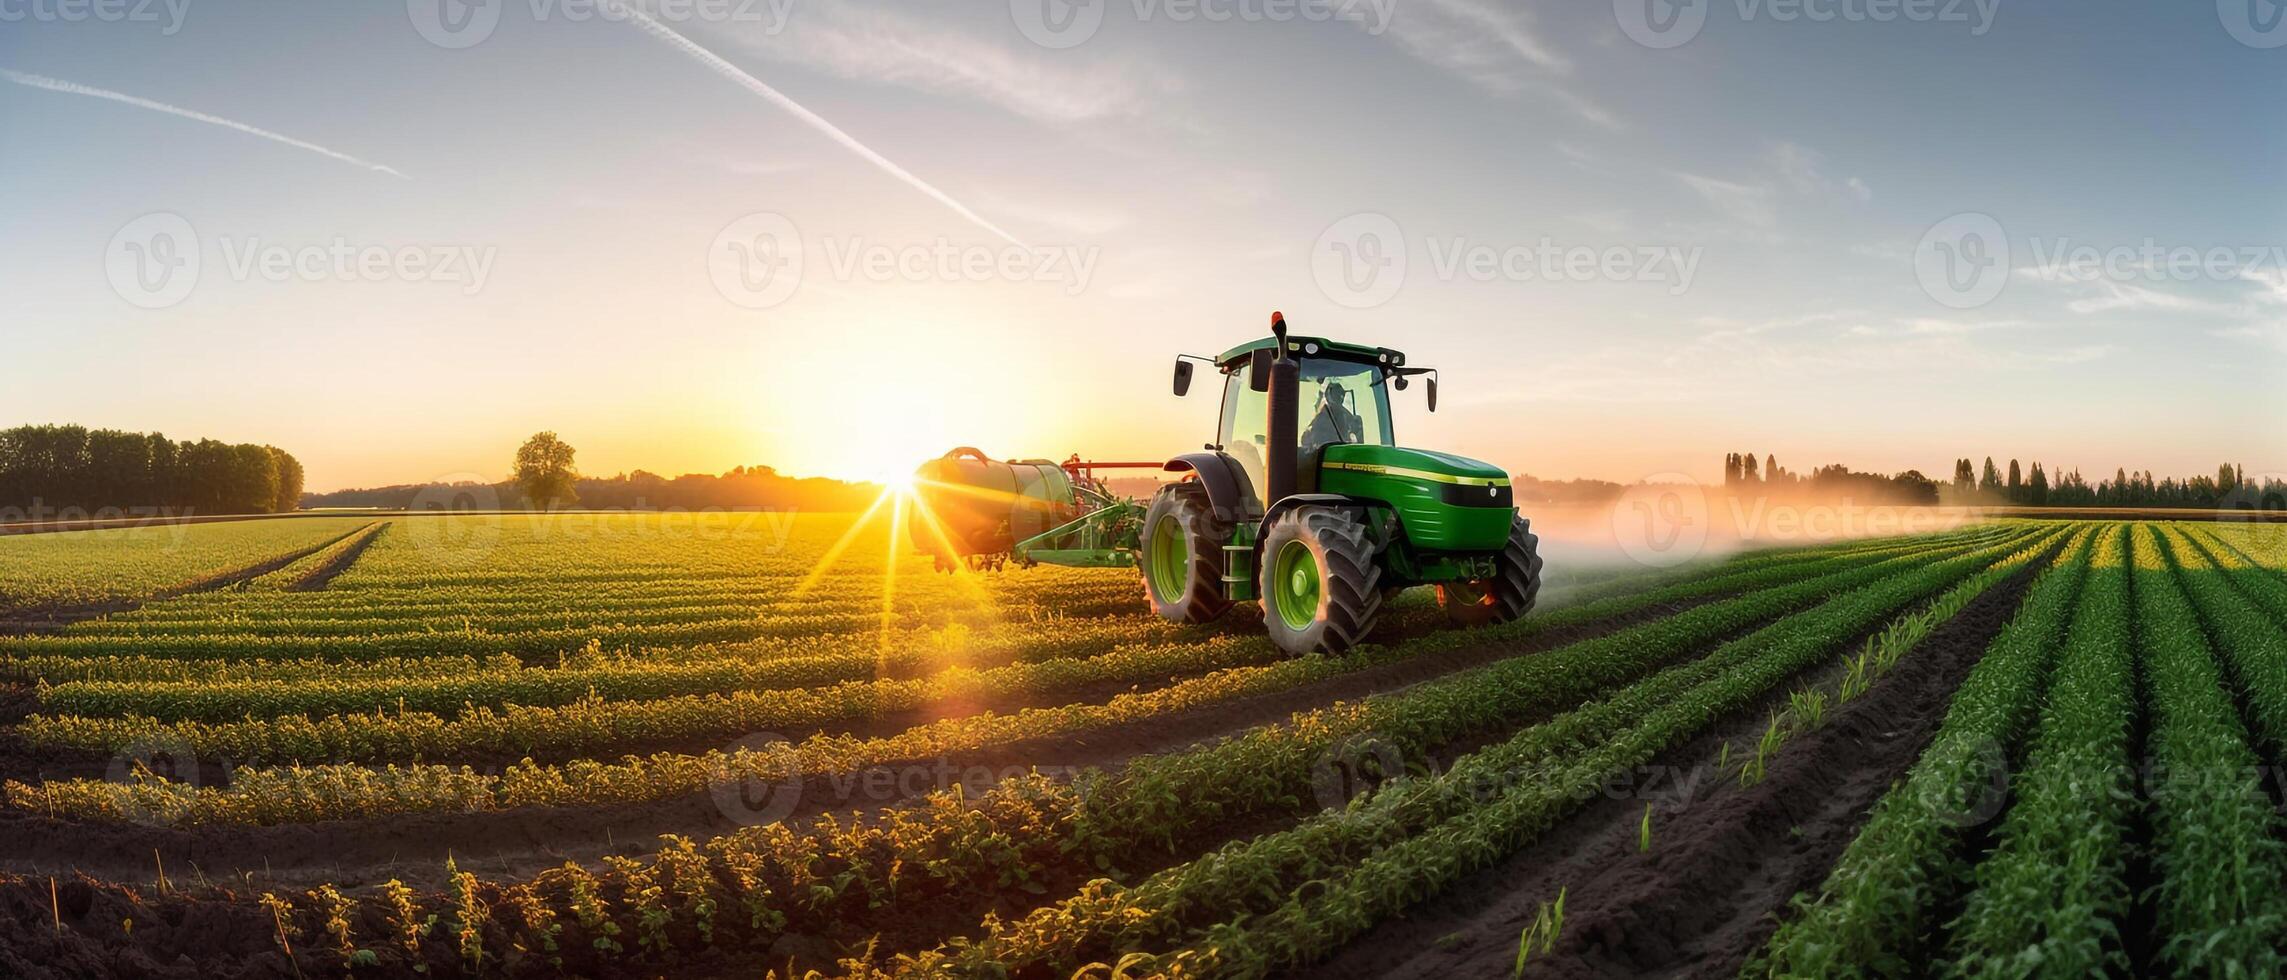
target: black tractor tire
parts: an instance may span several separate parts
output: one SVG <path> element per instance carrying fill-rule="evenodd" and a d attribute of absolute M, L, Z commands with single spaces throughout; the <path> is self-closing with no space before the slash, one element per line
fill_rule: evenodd
<path fill-rule="evenodd" d="M 1375 562 L 1375 548 L 1365 525 L 1340 508 L 1303 504 L 1281 514 L 1263 538 L 1258 582 L 1266 628 L 1275 645 L 1290 654 L 1341 653 L 1362 641 L 1371 633 L 1383 603 L 1382 570 Z M 1315 608 L 1292 607 L 1293 617 L 1282 608 L 1282 571 L 1300 571 L 1303 563 L 1316 578 Z M 1292 546 L 1297 567 L 1282 570 L 1281 557 Z"/>
<path fill-rule="evenodd" d="M 1156 614 L 1168 620 L 1197 624 L 1214 621 L 1231 608 L 1222 580 L 1227 557 L 1222 548 L 1231 539 L 1232 528 L 1217 521 L 1206 490 L 1193 480 L 1163 485 L 1154 495 L 1143 520 L 1137 559 L 1147 596 Z M 1154 541 L 1164 528 L 1184 551 L 1171 568 L 1155 565 Z"/>
<path fill-rule="evenodd" d="M 1531 532 L 1529 519 L 1519 517 L 1513 523 L 1509 539 L 1497 560 L 1498 575 L 1491 579 L 1438 586 L 1439 604 L 1454 623 L 1467 627 L 1473 627 L 1505 623 L 1521 618 L 1534 607 L 1541 582 L 1543 562 L 1538 552 L 1538 537 Z"/>

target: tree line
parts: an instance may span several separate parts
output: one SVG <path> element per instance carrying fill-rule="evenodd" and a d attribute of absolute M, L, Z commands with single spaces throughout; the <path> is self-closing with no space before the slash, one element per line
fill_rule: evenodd
<path fill-rule="evenodd" d="M 36 425 L 0 430 L 0 508 L 16 519 L 65 519 L 102 514 L 249 514 L 294 511 L 303 493 L 304 469 L 292 454 L 268 445 L 230 444 L 211 439 L 177 442 L 157 433 L 137 433 L 70 425 Z"/>
<path fill-rule="evenodd" d="M 510 478 L 496 483 L 410 484 L 309 495 L 303 502 L 309 507 L 349 507 L 414 510 L 555 509 L 577 507 L 599 510 L 653 511 L 662 510 L 699 511 L 758 509 L 828 512 L 862 510 L 877 501 L 881 486 L 822 478 L 787 478 L 768 466 L 740 466 L 721 474 L 687 474 L 672 478 L 640 470 L 600 479 L 578 473 L 575 449 L 552 432 L 540 432 L 528 439 L 515 454 Z"/>
<path fill-rule="evenodd" d="M 2007 463 L 2006 476 L 1992 457 L 1986 457 L 1981 468 L 1968 458 L 1957 460 L 1948 495 L 1964 503 L 2003 503 L 2024 506 L 2077 506 L 2176 509 L 2212 509 L 2244 506 L 2254 509 L 2279 509 L 2287 494 L 2287 482 L 2275 478 L 2249 481 L 2242 465 L 2221 464 L 2213 476 L 2203 474 L 2185 478 L 2156 478 L 2152 470 L 2131 471 L 2118 467 L 2113 477 L 2090 484 L 2078 469 L 2053 476 L 2040 462 L 2032 462 L 2029 472 L 2014 458 Z"/>
<path fill-rule="evenodd" d="M 1735 452 L 1725 457 L 1724 486 L 1737 489 L 1804 488 L 1822 495 L 1905 500 L 1912 503 L 2046 507 L 2117 507 L 2174 509 L 2215 509 L 2222 508 L 2281 509 L 2287 506 L 2287 481 L 2272 479 L 2249 481 L 2242 466 L 2224 463 L 2212 476 L 2204 474 L 2187 478 L 2156 478 L 2154 472 L 2117 469 L 2113 477 L 2091 484 L 2078 469 L 2055 474 L 2038 460 L 2028 466 L 2012 458 L 2004 468 L 1988 456 L 1981 466 L 1968 457 L 1956 460 L 1950 481 L 1940 484 L 1914 469 L 1890 477 L 1852 472 L 1840 465 L 1817 468 L 1807 475 L 1785 470 L 1774 457 Z"/>
<path fill-rule="evenodd" d="M 1735 453 L 1725 456 L 1724 487 L 1736 490 L 1748 489 L 1798 491 L 1823 498 L 1850 499 L 1861 502 L 1932 506 L 1940 503 L 1939 484 L 1916 469 L 1892 475 L 1852 471 L 1841 463 L 1818 467 L 1805 474 L 1784 469 L 1772 454 L 1759 461 L 1754 453 Z"/>

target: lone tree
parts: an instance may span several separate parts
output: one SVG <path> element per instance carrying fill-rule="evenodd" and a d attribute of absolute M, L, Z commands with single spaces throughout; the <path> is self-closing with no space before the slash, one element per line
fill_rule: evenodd
<path fill-rule="evenodd" d="M 531 437 L 517 452 L 514 467 L 514 478 L 529 505 L 539 509 L 577 506 L 575 483 L 578 474 L 574 467 L 575 449 L 561 440 L 552 432 L 541 432 Z"/>

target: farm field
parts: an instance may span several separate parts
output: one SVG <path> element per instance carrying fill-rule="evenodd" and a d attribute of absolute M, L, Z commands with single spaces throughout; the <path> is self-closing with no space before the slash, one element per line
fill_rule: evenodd
<path fill-rule="evenodd" d="M 1338 657 L 1281 655 L 1244 605 L 1208 626 L 1155 619 L 1132 570 L 1047 568 L 936 575 L 891 515 L 574 514 L 332 517 L 0 537 L 0 976 L 293 976 L 1357 976 L 2278 975 L 2287 945 L 2287 840 L 2278 767 L 2287 762 L 2287 525 L 2005 519 L 1931 535 L 1761 549 L 1674 569 L 1551 575 L 1531 616 L 1497 628 L 1454 630 L 1422 588 L 1397 597 L 1368 643 Z"/>

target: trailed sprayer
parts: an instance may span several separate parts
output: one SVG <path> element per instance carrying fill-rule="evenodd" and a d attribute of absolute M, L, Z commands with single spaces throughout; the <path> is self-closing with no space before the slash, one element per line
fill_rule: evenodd
<path fill-rule="evenodd" d="M 1209 358 L 1183 354 L 1174 364 L 1173 391 L 1188 395 L 1198 363 L 1214 368 L 1224 379 L 1215 442 L 1161 462 L 995 461 L 974 449 L 958 449 L 919 468 L 914 487 L 945 534 L 916 527 L 914 540 L 944 566 L 998 567 L 1007 561 L 1085 566 L 1138 566 L 1153 609 L 1167 619 L 1198 623 L 1214 620 L 1239 601 L 1259 601 L 1271 639 L 1287 652 L 1340 652 L 1368 636 L 1385 598 L 1406 587 L 1432 584 L 1447 615 L 1464 626 L 1503 622 L 1523 616 L 1534 605 L 1542 570 L 1537 537 L 1515 509 L 1510 478 L 1496 466 L 1452 454 L 1397 446 L 1389 394 L 1422 379 L 1427 408 L 1437 410 L 1437 375 L 1392 349 L 1289 334 L 1283 315 L 1272 313 L 1272 334 Z M 1113 494 L 1097 471 L 1148 466 L 1180 475 L 1143 503 Z"/>

